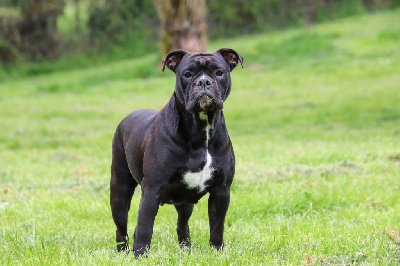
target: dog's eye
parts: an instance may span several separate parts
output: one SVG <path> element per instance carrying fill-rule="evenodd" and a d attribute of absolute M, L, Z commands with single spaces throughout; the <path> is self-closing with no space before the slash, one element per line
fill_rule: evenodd
<path fill-rule="evenodd" d="M 221 70 L 217 70 L 216 72 L 216 76 L 222 77 L 221 76 L 223 75 L 223 71 Z"/>
<path fill-rule="evenodd" d="M 189 72 L 185 72 L 184 75 L 185 78 L 189 78 L 193 75 Z"/>

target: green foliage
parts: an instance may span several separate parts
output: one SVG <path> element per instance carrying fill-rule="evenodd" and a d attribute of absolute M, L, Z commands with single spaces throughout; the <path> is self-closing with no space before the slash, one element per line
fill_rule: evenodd
<path fill-rule="evenodd" d="M 111 21 L 110 15 L 109 14 L 106 10 L 96 6 L 91 11 L 89 15 L 88 22 L 87 21 L 88 26 L 91 30 L 94 35 L 99 34 L 96 32 L 101 32 L 106 30 Z"/>
<path fill-rule="evenodd" d="M 391 0 L 390 3 L 391 1 L 391 6 L 394 7 L 399 7 L 400 5 L 400 0 Z"/>
<path fill-rule="evenodd" d="M 1 1 L 0 6 L 10 6 L 20 8 L 24 8 L 33 0 L 2 0 L 2 3 Z"/>
<path fill-rule="evenodd" d="M 346 17 L 358 14 L 362 14 L 366 12 L 367 10 L 363 3 L 359 0 L 340 0 L 342 1 L 337 1 L 333 6 L 328 9 L 325 9 L 319 8 L 315 16 L 315 20 L 318 22 L 329 20 Z"/>
<path fill-rule="evenodd" d="M 158 30 L 159 30 L 156 12 L 151 0 L 139 0 L 131 1 L 114 0 L 110 1 L 80 1 L 78 8 L 73 1 L 67 1 L 63 16 L 57 17 L 57 23 L 63 44 L 61 59 L 51 61 L 44 59 L 38 63 L 26 63 L 27 59 L 15 52 L 16 63 L 6 66 L 0 66 L 0 80 L 18 76 L 43 74 L 61 70 L 83 68 L 96 64 L 103 64 L 107 62 L 139 56 L 144 54 L 153 53 L 157 50 Z M 320 1 L 312 0 L 300 1 L 278 0 L 253 0 L 249 1 L 229 0 L 219 0 L 215 1 L 207 1 L 207 17 L 209 34 L 212 39 L 230 36 L 239 36 L 247 33 L 262 32 L 288 26 L 301 26 L 315 21 L 321 22 L 357 14 L 362 14 L 367 11 L 363 3 L 368 3 L 368 8 L 374 9 L 391 4 L 393 6 L 399 5 L 397 0 L 381 0 L 377 1 L 349 0 Z M 273 44 L 269 43 L 266 52 L 278 55 L 267 60 L 281 61 L 278 56 L 287 56 L 279 46 L 284 44 Z M 315 50 L 322 49 L 319 45 L 314 49 L 308 39 L 320 36 L 309 36 L 299 40 L 286 40 L 302 42 L 303 49 Z M 75 13 L 79 9 L 81 24 L 77 25 Z M 17 6 L 31 1 L 13 1 L 12 5 Z M 9 0 L 5 5 L 11 5 Z"/>
<path fill-rule="evenodd" d="M 2 38 L 0 38 L 0 49 L 5 48 L 9 47 L 8 46 L 8 42 Z"/>
<path fill-rule="evenodd" d="M 133 259 L 132 253 L 115 253 L 115 229 L 109 208 L 109 186 L 112 136 L 119 121 L 131 111 L 141 108 L 162 108 L 173 92 L 175 77 L 169 70 L 163 73 L 156 53 L 137 58 L 102 63 L 85 69 L 61 71 L 21 78 L 10 78 L 0 84 L 0 242 L 0 264 L 93 265 L 135 264 L 218 265 L 380 264 L 387 265 L 400 263 L 400 204 L 399 200 L 400 174 L 400 102 L 399 85 L 400 53 L 398 44 L 400 39 L 399 9 L 324 23 L 307 28 L 276 31 L 233 39 L 221 39 L 210 43 L 210 51 L 222 47 L 232 47 L 245 57 L 245 66 L 234 70 L 232 91 L 224 106 L 224 112 L 236 155 L 236 174 L 231 193 L 231 204 L 226 219 L 224 252 L 215 252 L 209 248 L 208 237 L 207 198 L 202 199 L 196 207 L 190 222 L 193 246 L 191 251 L 181 250 L 176 237 L 176 210 L 171 206 L 160 207 L 155 223 L 151 253 L 147 258 Z M 132 239 L 140 197 L 139 188 L 133 197 L 128 229 Z"/>
<path fill-rule="evenodd" d="M 91 39 L 97 42 L 99 41 L 103 43 L 113 43 L 113 41 L 119 42 L 123 39 L 132 38 L 134 42 L 140 42 L 140 37 L 143 37 L 144 32 L 151 32 L 150 35 L 155 33 L 157 20 L 153 19 L 158 16 L 150 0 L 136 0 L 132 1 L 114 0 L 112 1 L 108 1 L 101 5 L 90 6 L 87 24 L 90 31 Z M 145 39 L 144 41 L 149 41 L 149 39 Z"/>
<path fill-rule="evenodd" d="M 366 9 L 362 0 L 349 0 L 321 1 L 310 0 L 302 1 L 280 0 L 255 0 L 245 1 L 235 0 L 231 1 L 225 0 L 220 0 L 216 1 L 207 1 L 209 24 L 212 25 L 209 29 L 211 37 L 232 36 L 236 36 L 245 33 L 264 31 L 267 29 L 301 25 L 317 21 L 319 22 L 359 14 L 365 13 Z M 378 7 L 385 4 L 385 1 L 375 1 L 373 6 Z"/>

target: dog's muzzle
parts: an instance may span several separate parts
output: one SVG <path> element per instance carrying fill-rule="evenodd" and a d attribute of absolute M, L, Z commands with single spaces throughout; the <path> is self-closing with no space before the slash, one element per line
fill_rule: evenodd
<path fill-rule="evenodd" d="M 223 109 L 223 104 L 219 90 L 218 85 L 215 80 L 210 77 L 203 75 L 197 79 L 193 82 L 192 87 L 186 107 L 187 110 L 193 112 L 205 112 L 207 113 L 216 109 Z"/>

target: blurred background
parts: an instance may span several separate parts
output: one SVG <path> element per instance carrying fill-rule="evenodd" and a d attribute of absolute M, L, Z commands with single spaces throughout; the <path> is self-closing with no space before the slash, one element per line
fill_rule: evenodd
<path fill-rule="evenodd" d="M 248 1 L 234 0 L 135 0 L 128 1 L 119 0 L 0 0 L 0 79 L 13 75 L 31 75 L 86 66 L 106 61 L 122 59 L 159 51 L 160 57 L 173 49 L 180 48 L 195 51 L 202 51 L 207 49 L 208 40 L 231 37 L 289 27 L 302 26 L 368 12 L 400 6 L 400 0 L 252 0 Z M 57 64 L 35 64 L 15 69 L 16 65 L 28 62 L 60 61 L 60 57 L 62 62 Z"/>

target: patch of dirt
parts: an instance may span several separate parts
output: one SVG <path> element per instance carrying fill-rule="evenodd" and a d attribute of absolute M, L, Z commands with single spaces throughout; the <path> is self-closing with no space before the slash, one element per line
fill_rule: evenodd
<path fill-rule="evenodd" d="M 306 254 L 304 258 L 304 263 L 307 265 L 315 265 L 321 263 L 323 263 L 323 257 L 319 258 L 316 256 L 311 255 L 307 254 Z"/>
<path fill-rule="evenodd" d="M 362 168 L 356 164 L 352 162 L 348 161 L 342 161 L 337 163 L 329 164 L 325 164 L 317 166 L 312 166 L 301 164 L 290 165 L 286 167 L 280 169 L 276 168 L 266 170 L 262 175 L 274 178 L 282 179 L 291 177 L 296 176 L 322 176 L 337 175 L 351 173 L 360 173 L 364 172 Z"/>
<path fill-rule="evenodd" d="M 393 228 L 387 228 L 385 232 L 389 239 L 395 244 L 400 247 L 400 238 L 399 231 Z"/>

